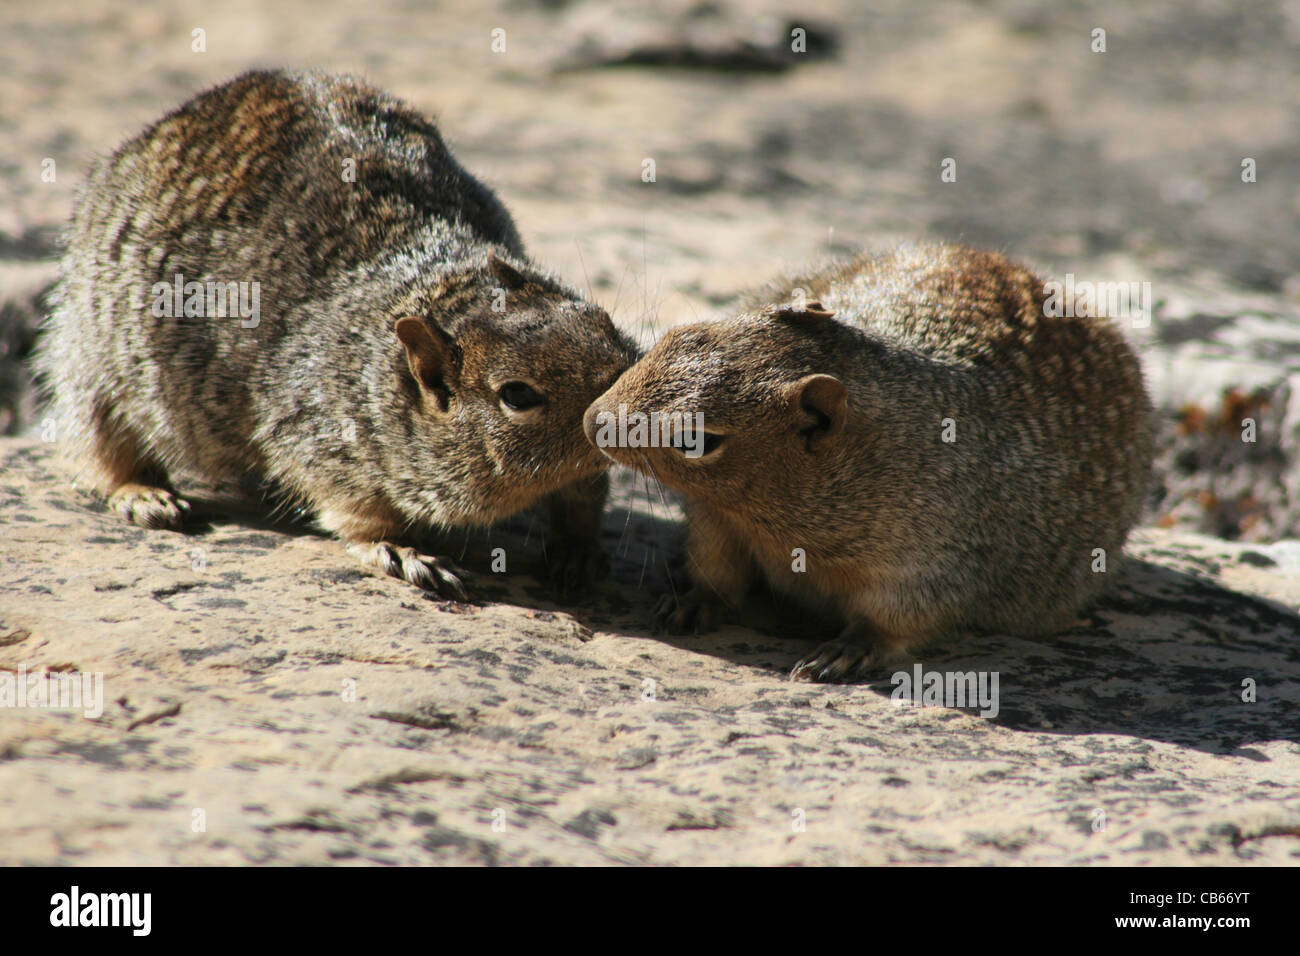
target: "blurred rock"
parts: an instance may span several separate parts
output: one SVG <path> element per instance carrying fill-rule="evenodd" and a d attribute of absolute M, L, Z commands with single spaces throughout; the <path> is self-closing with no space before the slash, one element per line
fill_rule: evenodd
<path fill-rule="evenodd" d="M 1157 462 L 1148 519 L 1162 527 L 1176 527 L 1236 540 L 1269 541 L 1300 536 L 1300 306 L 1279 297 L 1246 292 L 1214 279 L 1201 278 L 1188 284 L 1154 283 L 1160 303 L 1150 327 L 1134 330 L 1154 397 L 1162 411 Z"/>
<path fill-rule="evenodd" d="M 47 297 L 57 272 L 57 266 L 50 261 L 27 264 L 0 260 L 0 435 L 17 435 L 29 429 L 36 422 L 37 406 L 28 360 L 43 318 L 47 310 Z"/>
<path fill-rule="evenodd" d="M 627 23 L 622 19 L 608 25 L 616 29 L 589 31 L 575 50 L 562 56 L 556 68 L 558 72 L 618 67 L 666 68 L 741 73 L 777 73 L 835 56 L 839 46 L 836 27 L 823 21 L 789 18 L 779 22 L 768 15 L 755 20 L 743 7 L 709 3 L 675 11 L 677 16 L 660 14 L 653 24 L 632 29 L 636 39 L 626 41 Z"/>
<path fill-rule="evenodd" d="M 1152 504 L 1159 527 L 1182 527 L 1233 540 L 1268 541 L 1300 536 L 1300 374 L 1274 386 L 1257 388 L 1248 393 L 1231 388 L 1211 407 L 1194 404 L 1183 406 L 1171 428 L 1168 417 L 1160 439 Z"/>

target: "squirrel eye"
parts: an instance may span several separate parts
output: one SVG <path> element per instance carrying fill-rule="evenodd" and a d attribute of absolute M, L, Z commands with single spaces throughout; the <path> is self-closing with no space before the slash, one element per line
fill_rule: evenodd
<path fill-rule="evenodd" d="M 684 453 L 695 452 L 696 457 L 704 457 L 713 453 L 723 443 L 724 435 L 706 432 L 701 432 L 703 439 L 702 443 L 694 444 L 688 448 L 685 437 L 681 431 L 673 433 L 670 443 L 672 447 Z"/>
<path fill-rule="evenodd" d="M 516 411 L 524 411 L 545 404 L 546 399 L 530 386 L 525 383 L 516 381 L 504 384 L 498 391 L 498 397 L 509 408 Z"/>

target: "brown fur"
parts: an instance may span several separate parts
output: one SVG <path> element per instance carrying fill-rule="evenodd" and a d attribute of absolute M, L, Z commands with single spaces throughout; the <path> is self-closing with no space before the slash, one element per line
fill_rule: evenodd
<path fill-rule="evenodd" d="M 595 442 L 600 412 L 703 412 L 705 430 L 723 438 L 716 452 L 691 461 L 676 448 L 604 449 L 613 459 L 643 470 L 689 496 L 688 567 L 696 588 L 680 603 L 664 601 L 660 616 L 672 629 L 708 629 L 726 608 L 739 606 L 755 579 L 844 616 L 845 633 L 795 668 L 797 678 L 836 679 L 939 634 L 965 629 L 1041 635 L 1065 627 L 1113 576 L 1127 532 L 1136 521 L 1150 473 L 1152 413 L 1137 359 L 1117 329 L 1103 320 L 1045 316 L 1043 282 L 1000 255 L 947 246 L 924 246 L 850 262 L 774 285 L 748 301 L 748 312 L 733 320 L 675 327 L 586 412 L 587 434 Z M 1108 573 L 1093 573 L 1095 548 L 1105 549 Z M 795 548 L 806 552 L 806 572 L 791 571 Z M 955 421 L 956 442 L 941 441 L 944 419 Z M 802 289 L 806 308 L 787 304 Z"/>

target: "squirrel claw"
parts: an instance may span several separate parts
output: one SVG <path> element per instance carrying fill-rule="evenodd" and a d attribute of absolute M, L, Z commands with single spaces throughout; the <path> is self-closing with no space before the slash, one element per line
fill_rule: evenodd
<path fill-rule="evenodd" d="M 108 506 L 133 523 L 145 528 L 179 530 L 185 522 L 191 510 L 189 502 L 178 497 L 167 489 L 134 483 L 120 485 L 108 499 Z"/>
<path fill-rule="evenodd" d="M 447 559 L 434 557 L 417 552 L 414 548 L 398 546 L 382 540 L 369 546 L 355 546 L 348 548 L 360 556 L 364 564 L 368 565 L 446 599 L 464 602 L 469 599 L 461 579 L 466 573 Z"/>
<path fill-rule="evenodd" d="M 655 633 L 684 634 L 690 632 L 699 635 L 715 629 L 720 615 L 718 603 L 693 590 L 679 598 L 673 594 L 663 594 L 652 612 L 652 627 Z"/>
<path fill-rule="evenodd" d="M 838 639 L 823 644 L 811 655 L 800 660 L 790 671 L 791 681 L 836 682 L 861 675 L 875 663 L 876 658 L 873 648 L 857 641 Z"/>

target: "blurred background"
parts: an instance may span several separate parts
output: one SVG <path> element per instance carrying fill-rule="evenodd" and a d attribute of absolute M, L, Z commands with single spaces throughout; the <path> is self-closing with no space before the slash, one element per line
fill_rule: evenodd
<path fill-rule="evenodd" d="M 1147 519 L 1225 537 L 1263 540 L 1300 535 L 1300 83 L 1300 0 L 1070 3 L 773 0 L 624 3 L 552 0 L 305 2 L 138 2 L 116 6 L 52 0 L 0 8 L 0 433 L 35 433 L 40 423 L 25 366 L 59 256 L 58 236 L 89 162 L 196 92 L 253 66 L 317 67 L 358 73 L 435 116 L 457 157 L 507 202 L 534 257 L 586 291 L 647 344 L 667 324 L 724 315 L 737 292 L 821 258 L 913 239 L 944 239 L 1002 250 L 1055 278 L 1151 283 L 1157 309 L 1149 329 L 1131 328 L 1162 414 L 1161 461 Z M 1256 421 L 1256 442 L 1242 441 L 1242 419 Z M 956 181 L 940 181 L 943 160 L 955 159 Z M 1254 182 L 1242 181 L 1246 159 L 1253 160 Z"/>

